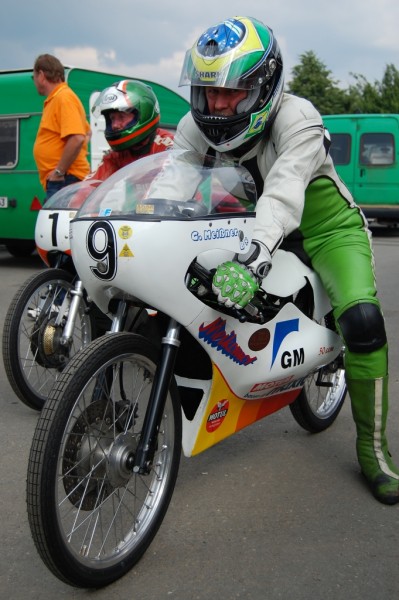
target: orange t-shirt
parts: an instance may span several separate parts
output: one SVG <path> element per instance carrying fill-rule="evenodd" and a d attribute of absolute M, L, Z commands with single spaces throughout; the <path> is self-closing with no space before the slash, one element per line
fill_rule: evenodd
<path fill-rule="evenodd" d="M 76 134 L 87 135 L 90 130 L 82 103 L 66 82 L 62 82 L 55 88 L 45 100 L 43 112 L 33 150 L 35 160 L 39 173 L 40 182 L 46 190 L 46 182 L 50 172 L 56 167 L 62 154 L 67 136 Z M 87 157 L 87 143 L 85 143 L 77 157 L 68 170 L 68 174 L 73 175 L 83 180 L 90 172 L 90 167 Z"/>

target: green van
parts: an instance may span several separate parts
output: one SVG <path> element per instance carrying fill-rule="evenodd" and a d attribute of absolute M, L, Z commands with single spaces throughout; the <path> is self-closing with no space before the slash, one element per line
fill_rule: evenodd
<path fill-rule="evenodd" d="M 323 117 L 324 123 L 331 135 L 332 143 L 330 151 L 339 175 L 349 188 L 356 202 L 362 209 L 369 220 L 374 220 L 382 224 L 395 225 L 399 222 L 399 114 L 352 114 L 350 115 L 331 115 Z"/>
<path fill-rule="evenodd" d="M 38 94 L 32 79 L 32 69 L 0 71 L 0 244 L 5 245 L 9 252 L 15 256 L 27 256 L 35 249 L 34 232 L 37 214 L 43 204 L 44 192 L 40 184 L 33 156 L 33 147 L 41 117 L 44 99 Z M 109 148 L 104 136 L 105 121 L 103 117 L 96 119 L 91 112 L 91 108 L 99 92 L 116 81 L 127 78 L 128 76 L 77 68 L 65 67 L 66 81 L 82 100 L 92 131 L 92 135 L 89 147 L 89 159 L 92 171 L 96 168 L 105 152 Z M 173 91 L 161 85 L 142 79 L 152 87 L 160 103 L 161 117 L 160 126 L 166 129 L 175 129 L 179 120 L 190 109 L 188 101 Z"/>

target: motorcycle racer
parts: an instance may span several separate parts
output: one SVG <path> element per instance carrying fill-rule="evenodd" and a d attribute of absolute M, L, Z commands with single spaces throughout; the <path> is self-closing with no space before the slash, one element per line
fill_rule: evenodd
<path fill-rule="evenodd" d="M 94 114 L 103 114 L 106 122 L 105 137 L 112 150 L 105 154 L 102 161 L 95 172 L 90 174 L 89 178 L 104 180 L 119 169 L 142 157 L 163 151 L 171 147 L 173 143 L 173 133 L 158 127 L 160 119 L 160 107 L 155 94 L 149 86 L 137 80 L 122 80 L 103 90 L 97 99 L 92 110 Z"/>
<path fill-rule="evenodd" d="M 388 348 L 384 320 L 377 295 L 371 237 L 365 217 L 336 172 L 329 151 L 330 140 L 319 113 L 309 101 L 283 92 L 284 68 L 279 46 L 271 29 L 256 19 L 235 16 L 207 29 L 187 52 L 179 85 L 191 85 L 191 110 L 179 123 L 174 142 L 174 147 L 206 153 L 225 153 L 250 170 L 257 185 L 258 199 L 253 239 L 249 252 L 217 268 L 213 282 L 220 303 L 241 308 L 249 302 L 272 266 L 272 257 L 278 247 L 292 238 L 299 245 L 321 279 L 329 296 L 337 327 L 345 343 L 345 364 L 347 384 L 357 433 L 356 447 L 359 464 L 374 496 L 383 504 L 399 503 L 399 473 L 390 456 L 386 436 L 386 425 L 388 410 Z"/>
<path fill-rule="evenodd" d="M 158 101 L 154 92 L 148 85 L 136 80 L 121 80 L 106 88 L 99 95 L 91 111 L 97 116 L 101 114 L 105 117 L 106 125 L 104 135 L 111 148 L 105 155 L 95 171 L 89 174 L 84 180 L 95 180 L 100 182 L 105 180 L 121 168 L 145 156 L 168 150 L 173 144 L 173 133 L 158 127 L 160 119 L 160 110 Z M 91 189 L 87 188 L 78 191 L 70 201 L 69 208 L 78 208 L 82 205 Z"/>

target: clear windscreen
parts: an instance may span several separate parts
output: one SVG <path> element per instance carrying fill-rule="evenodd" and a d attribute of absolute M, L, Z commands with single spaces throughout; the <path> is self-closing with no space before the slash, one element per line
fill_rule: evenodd
<path fill-rule="evenodd" d="M 187 219 L 222 213 L 241 213 L 254 211 L 256 202 L 256 187 L 251 175 L 246 169 L 227 160 L 183 150 L 168 150 L 136 161 L 119 170 L 95 189 L 90 195 L 78 212 L 77 218 L 117 216 L 126 216 L 131 218 L 148 217 Z"/>
<path fill-rule="evenodd" d="M 45 203 L 43 207 L 44 209 L 49 210 L 64 209 L 75 210 L 79 209 L 91 193 L 95 189 L 100 185 L 101 181 L 92 179 L 89 179 L 68 185 L 62 188 L 50 197 Z"/>

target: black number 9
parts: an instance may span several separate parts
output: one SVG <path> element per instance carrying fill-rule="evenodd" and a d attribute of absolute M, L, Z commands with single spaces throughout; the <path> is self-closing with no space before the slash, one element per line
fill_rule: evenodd
<path fill-rule="evenodd" d="M 111 280 L 115 277 L 117 268 L 117 258 L 116 254 L 117 246 L 115 232 L 109 221 L 99 221 L 93 223 L 90 227 L 87 233 L 87 247 L 88 253 L 93 260 L 97 262 L 97 266 L 91 266 L 90 268 L 94 275 L 100 279 L 105 280 Z"/>

